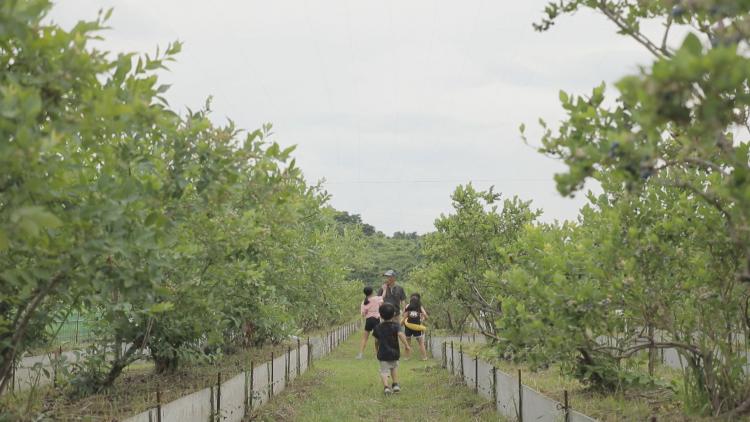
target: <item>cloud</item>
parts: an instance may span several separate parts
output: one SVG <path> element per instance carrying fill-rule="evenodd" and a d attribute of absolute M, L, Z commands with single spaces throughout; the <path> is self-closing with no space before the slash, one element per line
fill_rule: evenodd
<path fill-rule="evenodd" d="M 632 41 L 618 34 L 603 17 L 586 11 L 563 19 L 548 33 L 535 33 L 530 25 L 539 18 L 546 1 L 432 0 L 357 2 L 346 0 L 226 0 L 210 2 L 189 0 L 66 0 L 56 5 L 50 18 L 68 27 L 83 18 L 93 18 L 99 8 L 115 8 L 104 46 L 115 51 L 153 52 L 156 47 L 178 39 L 185 42 L 184 51 L 163 77 L 172 87 L 166 96 L 175 108 L 200 107 L 211 94 L 217 122 L 229 117 L 248 130 L 272 121 L 276 138 L 284 144 L 297 144 L 298 163 L 311 181 L 327 178 L 333 206 L 363 215 L 363 219 L 384 231 L 430 231 L 435 217 L 451 208 L 450 194 L 457 184 L 473 180 L 480 187 L 496 186 L 503 193 L 533 200 L 548 220 L 575 218 L 583 196 L 570 200 L 556 193 L 552 176 L 563 169 L 561 164 L 546 158 L 521 142 L 517 126 L 526 122 L 532 141 L 539 136 L 538 117 L 554 123 L 564 116 L 558 102 L 559 88 L 583 94 L 602 81 L 613 82 L 652 59 Z M 656 32 L 660 28 L 655 24 L 646 29 Z"/>

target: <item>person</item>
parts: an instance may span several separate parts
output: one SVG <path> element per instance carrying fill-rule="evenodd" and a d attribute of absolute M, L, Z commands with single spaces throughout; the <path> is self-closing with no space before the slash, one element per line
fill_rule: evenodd
<path fill-rule="evenodd" d="M 363 291 L 365 298 L 361 306 L 361 313 L 365 320 L 363 336 L 361 341 L 359 353 L 356 358 L 361 360 L 370 333 L 380 322 L 379 308 L 383 301 L 382 297 L 373 295 L 373 288 L 370 286 L 365 286 Z"/>
<path fill-rule="evenodd" d="M 415 293 L 410 296 L 409 304 L 406 306 L 402 321 L 403 322 L 420 325 L 426 320 L 428 316 L 424 308 L 421 303 L 421 296 L 417 293 Z M 409 345 L 411 346 L 411 338 L 416 338 L 419 345 L 420 352 L 422 356 L 422 361 L 427 360 L 427 356 L 424 339 L 423 331 L 417 331 L 405 326 L 405 336 Z"/>
<path fill-rule="evenodd" d="M 403 332 L 401 332 L 396 309 L 391 303 L 384 303 L 379 307 L 379 312 L 382 322 L 373 329 L 373 336 L 376 340 L 377 356 L 380 366 L 380 376 L 384 386 L 384 393 L 387 395 L 400 392 L 400 388 L 398 374 L 398 367 L 400 355 L 399 341 L 403 343 L 406 351 L 410 352 L 410 347 L 407 342 Z M 393 384 L 389 384 L 388 380 L 389 374 Z"/>
<path fill-rule="evenodd" d="M 396 272 L 392 269 L 384 272 L 383 276 L 386 277 L 386 281 L 378 291 L 378 296 L 383 296 L 383 301 L 392 304 L 396 309 L 396 313 L 399 314 L 404 307 L 406 300 L 406 295 L 403 288 L 396 284 Z"/>

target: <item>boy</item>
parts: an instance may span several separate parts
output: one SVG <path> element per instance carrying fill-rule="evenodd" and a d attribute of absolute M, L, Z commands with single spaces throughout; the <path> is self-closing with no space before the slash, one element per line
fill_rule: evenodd
<path fill-rule="evenodd" d="M 375 337 L 377 352 L 377 357 L 380 362 L 380 376 L 384 386 L 384 393 L 388 395 L 394 392 L 400 392 L 397 369 L 400 356 L 399 341 L 403 343 L 406 350 L 410 351 L 411 349 L 406 340 L 404 333 L 400 331 L 400 325 L 397 320 L 397 314 L 395 306 L 389 303 L 385 303 L 379 307 L 379 312 L 382 322 L 373 329 L 373 337 Z M 392 380 L 392 385 L 389 387 L 388 378 L 389 372 Z"/>

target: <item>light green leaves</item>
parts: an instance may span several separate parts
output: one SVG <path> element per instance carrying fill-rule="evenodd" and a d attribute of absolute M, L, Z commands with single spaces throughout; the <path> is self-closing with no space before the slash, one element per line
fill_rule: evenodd
<path fill-rule="evenodd" d="M 703 51 L 703 47 L 701 42 L 699 38 L 693 33 L 688 33 L 683 42 L 680 50 L 689 54 L 693 56 L 701 56 Z"/>
<path fill-rule="evenodd" d="M 173 310 L 175 306 L 174 303 L 168 302 L 163 302 L 152 305 L 148 310 L 148 313 L 153 314 L 158 314 L 167 312 Z"/>
<path fill-rule="evenodd" d="M 20 230 L 25 234 L 29 236 L 37 236 L 42 231 L 46 229 L 51 229 L 59 227 L 62 223 L 55 215 L 41 207 L 35 206 L 30 206 L 14 210 L 10 215 L 10 222 L 17 225 Z"/>

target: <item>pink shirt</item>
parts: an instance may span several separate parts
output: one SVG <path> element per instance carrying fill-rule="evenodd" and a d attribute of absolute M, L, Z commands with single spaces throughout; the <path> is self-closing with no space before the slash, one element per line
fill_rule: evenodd
<path fill-rule="evenodd" d="M 364 300 L 361 306 L 361 313 L 363 317 L 368 318 L 373 317 L 380 318 L 379 312 L 379 308 L 383 301 L 382 296 L 371 296 L 367 305 L 364 304 Z"/>

